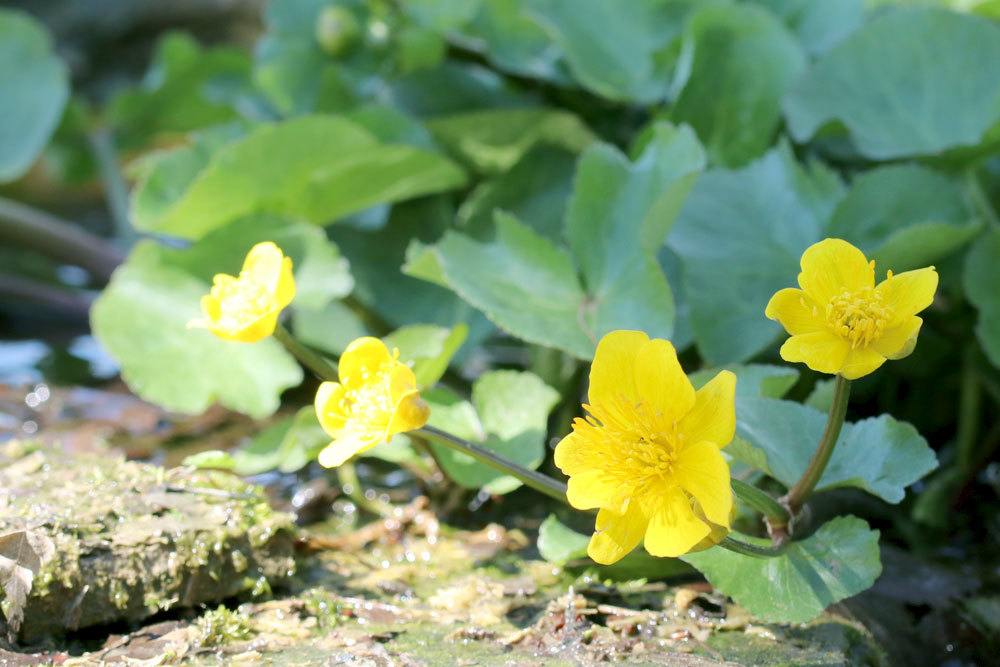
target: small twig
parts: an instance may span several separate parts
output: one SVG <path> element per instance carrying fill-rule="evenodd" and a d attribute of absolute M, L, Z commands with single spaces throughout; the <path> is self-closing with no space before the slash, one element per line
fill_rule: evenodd
<path fill-rule="evenodd" d="M 7 297 L 18 301 L 22 301 L 39 305 L 62 311 L 67 314 L 86 320 L 93 301 L 92 295 L 85 292 L 76 291 L 60 288 L 40 282 L 13 275 L 0 274 L 0 298 Z"/>

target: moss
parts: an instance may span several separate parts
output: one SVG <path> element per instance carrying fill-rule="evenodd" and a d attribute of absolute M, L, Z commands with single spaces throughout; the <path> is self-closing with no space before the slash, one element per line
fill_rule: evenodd
<path fill-rule="evenodd" d="M 206 612 L 195 622 L 195 642 L 198 646 L 207 647 L 214 647 L 221 646 L 230 642 L 247 639 L 253 634 L 249 618 L 238 610 L 232 611 L 221 605 L 215 609 Z"/>

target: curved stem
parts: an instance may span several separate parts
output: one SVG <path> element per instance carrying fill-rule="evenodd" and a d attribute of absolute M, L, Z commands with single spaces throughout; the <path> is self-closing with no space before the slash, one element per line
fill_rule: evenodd
<path fill-rule="evenodd" d="M 278 324 L 275 329 L 273 336 L 304 365 L 322 380 L 337 382 L 339 378 L 336 364 L 322 355 L 305 346 L 292 336 L 290 332 L 282 325 Z"/>
<path fill-rule="evenodd" d="M 832 455 L 845 419 L 850 392 L 850 381 L 837 374 L 835 382 L 833 399 L 830 409 L 826 426 L 816 450 L 806 470 L 784 499 L 792 515 L 797 514 L 818 483 Z"/>
<path fill-rule="evenodd" d="M 0 196 L 0 239 L 8 243 L 25 247 L 68 264 L 82 267 L 97 278 L 106 282 L 116 267 L 124 261 L 124 254 L 108 241 L 90 233 L 78 226 L 46 212 Z"/>
<path fill-rule="evenodd" d="M 787 549 L 787 542 L 783 542 L 772 546 L 763 546 L 745 541 L 746 537 L 734 531 L 728 536 L 719 542 L 718 546 L 737 553 L 757 558 L 769 558 L 781 555 Z M 735 539 L 732 535 L 738 535 L 744 539 Z"/>
<path fill-rule="evenodd" d="M 760 512 L 771 523 L 787 523 L 790 518 L 788 510 L 770 495 L 754 486 L 733 477 L 731 484 L 734 493 L 747 505 Z"/>
<path fill-rule="evenodd" d="M 562 502 L 567 503 L 566 493 L 567 489 L 566 485 L 554 479 L 536 471 L 525 468 L 502 457 L 487 449 L 446 432 L 431 426 L 425 426 L 410 433 L 413 435 L 422 436 L 469 456 L 482 463 L 500 471 L 515 477 L 527 486 Z"/>

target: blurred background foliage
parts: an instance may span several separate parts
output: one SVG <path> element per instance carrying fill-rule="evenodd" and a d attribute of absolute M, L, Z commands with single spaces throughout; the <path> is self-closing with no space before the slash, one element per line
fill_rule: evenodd
<path fill-rule="evenodd" d="M 290 325 L 307 344 L 335 355 L 358 334 L 388 336 L 415 368 L 434 408 L 432 423 L 548 470 L 547 446 L 566 432 L 580 402 L 595 338 L 614 328 L 637 328 L 675 342 L 687 370 L 754 363 L 741 379 L 764 375 L 740 407 L 743 424 L 802 420 L 804 432 L 830 399 L 830 384 L 812 373 L 761 367 L 778 363 L 779 326 L 762 316 L 769 295 L 793 282 L 802 249 L 828 235 L 846 238 L 877 259 L 879 274 L 936 264 L 942 284 L 913 355 L 856 384 L 850 419 L 882 416 L 858 447 L 884 446 L 902 474 L 879 491 L 880 476 L 850 483 L 893 503 L 929 466 L 917 430 L 935 451 L 941 466 L 898 507 L 848 489 L 823 496 L 869 520 L 900 547 L 940 558 L 992 562 L 1000 533 L 1000 419 L 1000 13 L 998 0 L 754 0 L 334 0 L 80 2 L 31 0 L 0 9 L 0 333 L 0 380 L 99 383 L 117 372 L 139 396 L 174 411 L 197 414 L 214 403 L 262 419 L 287 406 L 268 430 L 220 463 L 245 474 L 301 470 L 324 442 L 305 403 L 311 381 L 275 341 L 235 347 L 185 329 L 214 272 L 236 272 L 247 246 L 275 239 L 295 261 L 299 293 Z M 472 507 L 518 484 L 442 450 L 436 462 L 463 487 L 482 490 Z M 738 460 L 764 463 L 779 482 L 784 434 L 736 445 Z M 372 452 L 421 478 L 429 462 L 402 440 Z"/>

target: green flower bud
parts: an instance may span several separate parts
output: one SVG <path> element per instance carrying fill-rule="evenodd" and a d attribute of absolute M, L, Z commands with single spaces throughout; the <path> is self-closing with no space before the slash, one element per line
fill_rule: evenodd
<path fill-rule="evenodd" d="M 332 56 L 339 56 L 344 54 L 356 44 L 361 32 L 358 20 L 350 10 L 340 6 L 328 6 L 321 11 L 316 22 L 316 40 L 324 52 Z"/>

